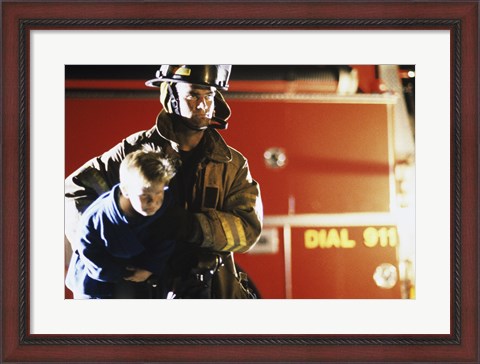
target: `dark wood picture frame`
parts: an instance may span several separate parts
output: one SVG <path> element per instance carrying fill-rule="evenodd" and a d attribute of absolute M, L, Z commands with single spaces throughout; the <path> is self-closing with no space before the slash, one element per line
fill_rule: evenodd
<path fill-rule="evenodd" d="M 2 362 L 158 362 L 167 361 L 200 362 L 257 361 L 306 362 L 454 362 L 477 363 L 479 359 L 478 292 L 479 288 L 478 199 L 478 1 L 436 1 L 373 2 L 366 1 L 250 2 L 180 2 L 172 3 L 157 1 L 141 3 L 119 1 L 91 2 L 64 1 L 38 2 L 4 1 L 2 7 L 2 108 L 1 230 L 2 242 L 1 256 Z M 451 35 L 451 242 L 451 330 L 449 335 L 142 335 L 33 335 L 29 333 L 29 166 L 29 31 L 33 29 L 158 29 L 448 29 Z"/>

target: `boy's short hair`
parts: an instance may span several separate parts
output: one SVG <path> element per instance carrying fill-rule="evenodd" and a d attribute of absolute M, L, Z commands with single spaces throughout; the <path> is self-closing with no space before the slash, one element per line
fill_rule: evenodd
<path fill-rule="evenodd" d="M 173 178 L 176 172 L 175 163 L 163 153 L 161 149 L 146 144 L 142 149 L 137 150 L 128 154 L 120 164 L 120 183 L 126 181 L 126 175 L 132 171 L 138 172 L 140 176 L 144 178 L 147 185 L 156 182 L 160 182 L 166 184 Z"/>

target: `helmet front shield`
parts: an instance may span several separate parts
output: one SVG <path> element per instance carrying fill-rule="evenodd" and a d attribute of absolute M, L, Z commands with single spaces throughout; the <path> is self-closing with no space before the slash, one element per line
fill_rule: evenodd
<path fill-rule="evenodd" d="M 166 81 L 175 82 L 182 82 L 205 87 L 214 87 L 221 90 L 228 90 L 229 85 L 228 83 L 231 71 L 231 65 L 162 65 L 156 73 L 156 78 L 149 80 L 145 84 L 150 87 L 159 87 L 161 83 Z"/>

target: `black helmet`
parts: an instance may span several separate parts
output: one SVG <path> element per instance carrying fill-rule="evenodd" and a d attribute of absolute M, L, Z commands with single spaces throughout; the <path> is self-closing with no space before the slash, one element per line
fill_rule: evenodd
<path fill-rule="evenodd" d="M 229 86 L 228 83 L 231 71 L 231 65 L 162 65 L 156 73 L 156 78 L 149 80 L 145 84 L 150 87 L 159 87 L 161 83 L 165 81 L 178 82 L 183 82 L 203 86 L 211 86 L 223 90 L 227 90 Z"/>

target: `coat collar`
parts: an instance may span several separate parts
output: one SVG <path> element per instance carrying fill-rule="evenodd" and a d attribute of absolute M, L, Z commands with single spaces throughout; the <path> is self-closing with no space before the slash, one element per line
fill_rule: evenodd
<path fill-rule="evenodd" d="M 212 161 L 223 163 L 229 163 L 232 159 L 232 155 L 230 149 L 221 135 L 214 129 L 209 128 L 204 132 L 205 146 L 205 156 Z M 173 121 L 169 114 L 162 110 L 157 117 L 156 125 L 155 127 L 158 134 L 169 142 L 172 148 L 178 153 L 179 149 L 179 144 L 174 141 Z"/>

